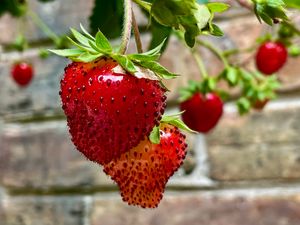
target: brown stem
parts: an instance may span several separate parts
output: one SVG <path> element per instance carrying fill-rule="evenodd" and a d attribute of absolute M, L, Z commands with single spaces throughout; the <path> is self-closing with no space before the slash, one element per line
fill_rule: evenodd
<path fill-rule="evenodd" d="M 143 53 L 143 49 L 141 39 L 139 30 L 138 25 L 136 21 L 135 15 L 132 9 L 132 22 L 134 34 L 136 45 L 138 53 Z"/>
<path fill-rule="evenodd" d="M 251 11 L 253 11 L 253 5 L 247 0 L 236 0 L 239 4 L 240 5 L 245 8 Z"/>

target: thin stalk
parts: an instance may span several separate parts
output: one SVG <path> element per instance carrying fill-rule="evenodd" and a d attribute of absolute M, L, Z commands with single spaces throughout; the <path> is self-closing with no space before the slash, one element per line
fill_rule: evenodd
<path fill-rule="evenodd" d="M 252 3 L 247 0 L 236 0 L 241 6 L 251 11 L 253 11 L 253 7 Z"/>
<path fill-rule="evenodd" d="M 49 28 L 37 14 L 29 10 L 27 13 L 27 14 L 38 27 L 52 40 L 53 40 L 54 43 L 58 43 L 60 39 L 56 34 Z"/>
<path fill-rule="evenodd" d="M 191 51 L 194 58 L 196 62 L 201 74 L 203 79 L 206 79 L 208 77 L 208 73 L 205 67 L 204 63 L 202 59 L 195 49 L 194 49 Z"/>
<path fill-rule="evenodd" d="M 138 25 L 135 18 L 134 12 L 132 10 L 132 22 L 134 34 L 136 45 L 138 53 L 143 53 L 143 49 L 141 39 L 139 30 Z"/>
<path fill-rule="evenodd" d="M 215 47 L 210 43 L 206 41 L 201 40 L 197 40 L 197 43 L 202 46 L 208 49 L 216 56 L 222 61 L 225 67 L 229 67 L 229 63 L 225 56 L 224 56 L 223 52 L 219 50 L 219 49 Z"/>
<path fill-rule="evenodd" d="M 125 54 L 128 48 L 129 43 L 131 35 L 132 23 L 132 0 L 124 0 L 124 22 L 123 29 L 122 40 L 121 45 L 119 51 L 120 54 Z"/>

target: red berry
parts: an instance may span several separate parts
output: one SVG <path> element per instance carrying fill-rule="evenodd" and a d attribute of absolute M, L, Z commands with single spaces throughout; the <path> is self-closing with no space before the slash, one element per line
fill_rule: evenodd
<path fill-rule="evenodd" d="M 160 86 L 159 81 L 142 78 L 138 78 L 128 73 L 114 72 L 114 68 L 119 65 L 114 61 L 110 59 L 103 58 L 91 63 L 74 62 L 65 69 L 65 75 L 61 82 L 61 94 L 62 106 L 67 118 L 69 129 L 73 142 L 79 151 L 83 153 L 87 158 L 100 164 L 107 163 L 113 159 L 117 158 L 123 153 L 138 145 L 141 140 L 150 133 L 152 129 L 159 121 L 164 111 L 166 97 L 164 96 L 165 90 Z"/>
<path fill-rule="evenodd" d="M 259 111 L 264 109 L 263 108 L 266 106 L 267 102 L 268 104 L 269 99 L 264 99 L 266 100 L 260 101 L 258 100 L 252 104 L 252 107 L 257 110 Z"/>
<path fill-rule="evenodd" d="M 209 93 L 205 95 L 201 93 L 195 93 L 192 97 L 185 101 L 181 103 L 180 107 L 181 111 L 184 111 L 182 115 L 183 121 L 192 129 L 199 132 L 205 133 L 209 132 L 213 128 L 214 128 L 217 123 L 222 115 L 223 111 L 223 103 L 219 96 L 213 93 Z"/>
<path fill-rule="evenodd" d="M 11 70 L 11 74 L 15 82 L 19 85 L 23 87 L 28 85 L 31 81 L 33 77 L 33 69 L 31 65 L 27 63 L 23 62 L 15 64 L 14 64 Z"/>
<path fill-rule="evenodd" d="M 259 71 L 267 75 L 269 75 L 274 73 L 278 71 L 285 63 L 287 59 L 288 53 L 285 46 L 282 43 L 278 42 L 267 42 L 260 46 L 256 55 L 256 65 Z"/>
<path fill-rule="evenodd" d="M 104 166 L 104 172 L 112 177 L 112 178 L 119 186 L 122 198 L 130 205 L 137 205 L 149 208 L 156 208 L 162 198 L 165 187 L 168 180 L 181 165 L 186 155 L 186 149 L 185 136 L 181 134 L 178 128 L 164 123 L 160 128 L 161 137 L 160 144 L 153 144 L 147 138 L 141 142 L 138 146 L 125 153 L 118 159 L 113 160 Z"/>

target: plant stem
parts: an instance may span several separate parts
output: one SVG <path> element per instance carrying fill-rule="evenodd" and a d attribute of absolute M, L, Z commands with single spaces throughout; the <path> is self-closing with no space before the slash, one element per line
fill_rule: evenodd
<path fill-rule="evenodd" d="M 132 0 L 124 0 L 124 22 L 123 29 L 122 40 L 121 45 L 119 51 L 120 54 L 125 54 L 128 48 L 129 43 L 131 35 L 132 23 Z"/>
<path fill-rule="evenodd" d="M 50 38 L 53 42 L 57 44 L 59 42 L 60 38 L 49 28 L 37 14 L 29 10 L 27 13 L 28 15 L 37 26 Z"/>
<path fill-rule="evenodd" d="M 208 76 L 208 74 L 203 61 L 202 59 L 197 52 L 196 49 L 192 49 L 191 51 L 194 58 L 196 62 L 201 74 L 203 79 L 206 79 Z"/>
<path fill-rule="evenodd" d="M 197 43 L 202 46 L 208 49 L 223 62 L 225 67 L 229 67 L 229 63 L 225 56 L 224 56 L 223 52 L 222 52 L 217 48 L 210 43 L 206 41 L 201 40 L 197 40 Z"/>
<path fill-rule="evenodd" d="M 253 11 L 253 5 L 247 0 L 236 0 L 241 6 L 251 11 Z"/>
<path fill-rule="evenodd" d="M 137 49 L 138 53 L 143 53 L 143 49 L 141 39 L 139 30 L 138 25 L 135 18 L 134 12 L 132 10 L 132 22 L 133 28 L 135 39 Z"/>

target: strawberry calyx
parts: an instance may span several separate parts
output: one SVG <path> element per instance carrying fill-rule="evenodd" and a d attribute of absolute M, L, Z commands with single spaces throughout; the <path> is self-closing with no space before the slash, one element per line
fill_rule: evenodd
<path fill-rule="evenodd" d="M 132 54 L 124 55 L 117 52 L 112 46 L 108 40 L 100 30 L 97 33 L 94 37 L 86 31 L 84 27 L 80 25 L 82 32 L 82 34 L 76 30 L 71 28 L 74 39 L 68 37 L 68 40 L 76 47 L 71 49 L 49 50 L 53 53 L 60 56 L 66 57 L 76 62 L 83 62 L 88 63 L 104 57 L 112 58 L 113 60 L 117 61 L 120 66 L 126 71 L 135 76 L 140 77 L 157 80 L 168 79 L 172 79 L 178 76 L 178 75 L 170 72 L 156 61 L 159 59 L 161 50 L 165 42 L 163 42 L 155 48 L 146 52 L 137 54 Z"/>
<path fill-rule="evenodd" d="M 171 115 L 163 115 L 159 125 L 158 126 L 154 126 L 149 136 L 149 140 L 154 144 L 159 144 L 160 142 L 160 130 L 163 125 L 166 124 L 172 125 L 182 130 L 187 131 L 193 133 L 197 133 L 197 131 L 195 131 L 189 128 L 180 118 L 180 115 L 184 112 L 179 112 L 179 113 Z"/>

